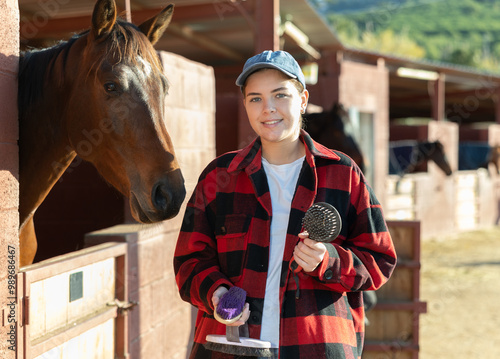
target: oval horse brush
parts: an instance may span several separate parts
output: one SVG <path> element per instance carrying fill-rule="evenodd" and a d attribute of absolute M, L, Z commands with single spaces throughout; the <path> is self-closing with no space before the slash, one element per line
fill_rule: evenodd
<path fill-rule="evenodd" d="M 334 206 L 324 202 L 319 202 L 312 205 L 307 211 L 302 221 L 302 225 L 309 235 L 309 238 L 319 242 L 331 242 L 338 236 L 341 230 L 341 218 L 339 213 Z M 289 267 L 294 274 L 295 274 L 302 270 L 302 269 L 295 261 L 293 257 Z"/>
<path fill-rule="evenodd" d="M 214 312 L 214 317 L 220 322 L 224 324 L 231 324 L 235 322 L 242 316 L 243 310 L 245 304 L 246 296 L 246 292 L 244 289 L 234 286 L 229 289 L 221 298 Z"/>

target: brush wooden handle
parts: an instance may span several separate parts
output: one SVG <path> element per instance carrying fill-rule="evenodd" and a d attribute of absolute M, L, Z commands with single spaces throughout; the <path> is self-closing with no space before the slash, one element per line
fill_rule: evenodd
<path fill-rule="evenodd" d="M 222 318 L 218 315 L 216 310 L 214 310 L 214 316 L 217 321 L 225 325 L 232 324 L 237 321 L 242 317 L 243 311 L 237 316 L 231 319 L 224 319 Z"/>

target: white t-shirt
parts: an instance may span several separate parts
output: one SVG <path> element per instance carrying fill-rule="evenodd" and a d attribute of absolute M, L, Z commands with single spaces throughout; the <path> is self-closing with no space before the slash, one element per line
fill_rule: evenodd
<path fill-rule="evenodd" d="M 262 162 L 267 178 L 270 191 L 272 206 L 272 219 L 270 228 L 271 234 L 270 243 L 269 264 L 266 285 L 263 314 L 262 315 L 261 340 L 270 341 L 273 347 L 279 347 L 280 308 L 279 295 L 281 270 L 291 204 L 300 172 L 305 156 L 289 164 L 279 165 L 273 165 L 262 157 Z"/>

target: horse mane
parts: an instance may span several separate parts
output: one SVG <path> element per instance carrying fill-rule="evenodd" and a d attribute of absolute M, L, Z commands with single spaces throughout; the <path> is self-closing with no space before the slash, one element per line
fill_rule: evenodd
<path fill-rule="evenodd" d="M 28 51 L 21 54 L 19 62 L 19 73 L 18 78 L 19 82 L 18 105 L 19 114 L 21 119 L 25 110 L 42 98 L 44 90 L 46 87 L 45 79 L 54 75 L 55 60 L 59 55 L 63 54 L 63 71 L 66 66 L 69 53 L 72 46 L 78 39 L 89 34 L 91 30 L 86 30 L 65 41 L 48 48 Z M 113 29 L 104 40 L 105 50 L 101 52 L 102 56 L 98 56 L 90 67 L 87 76 L 91 73 L 94 68 L 98 68 L 106 59 L 112 58 L 116 63 L 120 63 L 126 59 L 134 65 L 138 65 L 139 56 L 141 57 L 152 65 L 153 71 L 163 73 L 161 62 L 156 51 L 151 51 L 151 46 L 149 41 L 145 36 L 137 36 L 137 32 L 142 34 L 138 27 L 122 19 L 118 18 Z M 64 74 L 57 80 L 61 83 L 64 83 Z"/>
<path fill-rule="evenodd" d="M 54 61 L 62 52 L 63 56 L 63 66 L 66 66 L 68 54 L 70 49 L 76 40 L 88 32 L 89 31 L 73 36 L 70 40 L 61 42 L 51 47 L 42 49 L 38 49 L 22 52 L 19 61 L 19 68 L 18 79 L 19 83 L 18 100 L 18 110 L 21 119 L 24 110 L 41 98 L 43 94 L 45 86 L 45 77 L 53 75 Z"/>

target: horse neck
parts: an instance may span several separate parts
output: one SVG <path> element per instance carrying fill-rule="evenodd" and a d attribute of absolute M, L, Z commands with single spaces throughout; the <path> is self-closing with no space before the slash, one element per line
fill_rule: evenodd
<path fill-rule="evenodd" d="M 493 163 L 497 172 L 497 174 L 500 174 L 500 146 L 494 146 L 490 148 L 490 152 L 488 160 L 488 164 L 491 163 Z"/>
<path fill-rule="evenodd" d="M 66 89 L 57 80 L 58 76 L 46 77 L 47 81 L 43 89 L 43 95 L 30 105 L 20 111 L 19 143 L 20 201 L 20 218 L 21 224 L 31 217 L 70 164 L 76 155 L 70 144 L 67 136 L 64 116 L 65 96 Z M 60 71 L 55 63 L 54 72 Z M 20 88 L 26 85 L 20 80 Z"/>
<path fill-rule="evenodd" d="M 410 162 L 406 169 L 403 171 L 402 175 L 406 174 L 411 173 L 423 162 L 428 158 L 426 151 L 422 149 L 422 144 L 417 144 L 413 146 L 410 156 Z"/>
<path fill-rule="evenodd" d="M 20 220 L 22 225 L 24 220 L 29 219 L 44 200 L 76 156 L 75 151 L 61 139 L 53 138 L 54 142 L 46 147 L 41 145 L 47 141 L 38 141 L 24 137 L 20 139 L 20 166 L 19 170 L 20 174 Z"/>
<path fill-rule="evenodd" d="M 445 171 L 442 164 L 444 156 L 444 153 L 441 146 L 441 149 L 436 142 L 432 142 L 434 143 L 428 143 L 425 150 L 420 152 L 423 154 L 423 160 L 429 159 L 435 162 L 439 167 Z"/>

